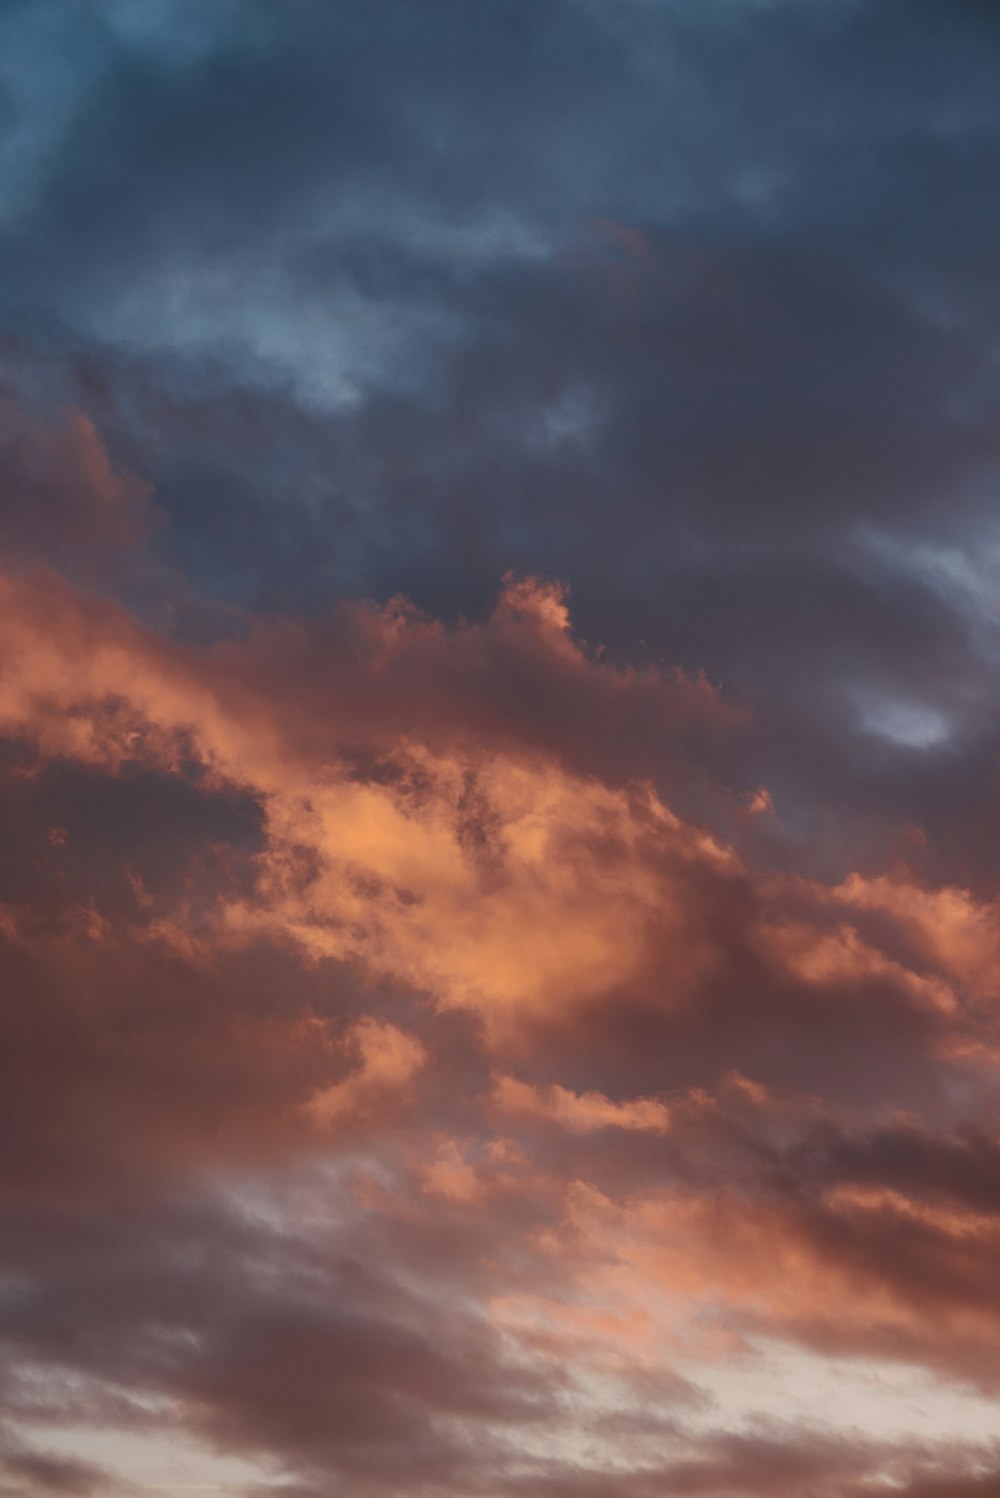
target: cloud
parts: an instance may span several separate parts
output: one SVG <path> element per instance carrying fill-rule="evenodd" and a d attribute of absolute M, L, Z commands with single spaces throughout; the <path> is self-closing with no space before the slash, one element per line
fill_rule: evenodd
<path fill-rule="evenodd" d="M 79 410 L 70 410 L 51 428 L 31 418 L 11 403 L 0 408 L 0 461 L 4 492 L 0 531 L 15 557 L 60 559 L 64 565 L 85 561 L 106 565 L 117 553 L 126 553 L 146 540 L 152 519 L 149 504 L 149 485 L 132 475 L 114 467 L 92 419 Z"/>
<path fill-rule="evenodd" d="M 969 1495 L 996 1490 L 997 1178 L 996 637 L 997 29 L 988 6 L 835 0 L 815 4 L 475 3 L 111 3 L 87 23 L 70 0 L 0 16 L 0 1208 L 0 1482 L 16 1493 L 129 1494 L 198 1473 L 242 1493 L 426 1498 Z"/>
<path fill-rule="evenodd" d="M 405 1087 L 422 1065 L 424 1054 L 419 1042 L 392 1025 L 366 1017 L 357 1023 L 351 1037 L 360 1056 L 360 1067 L 345 1080 L 316 1092 L 306 1104 L 309 1115 L 320 1126 L 335 1126 L 341 1117 L 350 1118 L 365 1109 L 377 1105 L 386 1095 Z"/>
<path fill-rule="evenodd" d="M 670 1117 L 668 1107 L 658 1099 L 642 1098 L 616 1103 L 597 1091 L 580 1095 L 556 1084 L 545 1090 L 535 1088 L 510 1076 L 498 1076 L 493 1099 L 501 1113 L 548 1119 L 570 1130 L 587 1133 L 604 1128 L 617 1128 L 627 1130 L 649 1130 L 662 1134 L 669 1127 Z"/>

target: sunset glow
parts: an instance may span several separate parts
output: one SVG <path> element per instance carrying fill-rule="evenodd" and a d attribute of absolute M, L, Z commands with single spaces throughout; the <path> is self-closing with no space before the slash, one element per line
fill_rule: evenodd
<path fill-rule="evenodd" d="M 1000 561 L 998 374 L 1000 13 L 965 0 L 12 0 L 0 22 L 0 1498 L 138 1498 L 149 1492 L 356 1498 L 994 1498 L 1000 1495 Z"/>

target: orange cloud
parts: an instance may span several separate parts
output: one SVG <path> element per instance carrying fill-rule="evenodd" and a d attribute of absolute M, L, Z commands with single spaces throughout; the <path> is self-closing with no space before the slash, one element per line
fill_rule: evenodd
<path fill-rule="evenodd" d="M 670 1111 L 664 1102 L 652 1098 L 639 1098 L 617 1103 L 595 1090 L 580 1095 L 556 1083 L 546 1088 L 533 1087 L 508 1075 L 499 1075 L 496 1080 L 492 1098 L 493 1104 L 500 1113 L 553 1122 L 570 1130 L 587 1133 L 606 1128 L 663 1133 L 670 1127 Z"/>
<path fill-rule="evenodd" d="M 376 1108 L 404 1090 L 425 1063 L 425 1051 L 416 1039 L 392 1025 L 365 1016 L 354 1026 L 347 1039 L 359 1056 L 359 1066 L 347 1079 L 316 1091 L 307 1102 L 306 1111 L 317 1125 L 327 1128 Z"/>

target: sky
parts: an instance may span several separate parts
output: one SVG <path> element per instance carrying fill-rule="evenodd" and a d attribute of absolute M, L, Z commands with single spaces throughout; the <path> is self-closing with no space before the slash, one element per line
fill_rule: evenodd
<path fill-rule="evenodd" d="M 3 1498 L 126 1498 L 199 1492 L 249 1498 L 964 1498 L 1000 1496 L 1000 508 L 1000 10 L 975 0 L 4 0 L 0 22 L 0 1487 Z"/>

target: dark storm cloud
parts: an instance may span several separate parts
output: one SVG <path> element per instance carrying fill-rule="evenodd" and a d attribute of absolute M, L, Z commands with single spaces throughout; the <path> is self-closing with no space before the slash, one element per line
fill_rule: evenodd
<path fill-rule="evenodd" d="M 582 632 L 626 652 L 651 651 L 771 701 L 761 777 L 773 781 L 792 821 L 817 834 L 816 810 L 851 781 L 857 808 L 949 831 L 956 780 L 979 786 L 998 730 L 985 699 L 988 665 L 954 584 L 942 591 L 906 548 L 921 540 L 981 561 L 997 454 L 992 342 L 997 313 L 990 275 L 1000 224 L 991 204 L 1000 126 L 992 87 L 999 40 L 984 7 L 880 6 L 489 5 L 420 7 L 380 5 L 151 9 L 145 23 L 113 6 L 88 28 L 72 5 L 11 14 L 12 58 L 32 56 L 51 32 L 66 39 L 57 112 L 15 76 L 11 95 L 25 185 L 12 194 L 3 251 L 10 318 L 100 377 L 74 391 L 155 490 L 169 520 L 160 544 L 203 588 L 289 607 L 342 590 L 406 591 L 427 608 L 479 612 L 509 565 L 571 578 Z M 919 746 L 938 731 L 966 761 L 962 777 Z"/>

